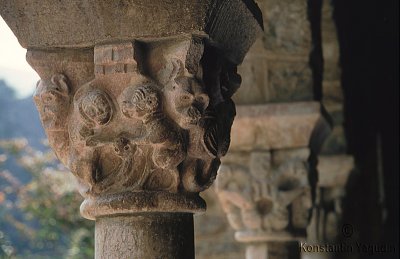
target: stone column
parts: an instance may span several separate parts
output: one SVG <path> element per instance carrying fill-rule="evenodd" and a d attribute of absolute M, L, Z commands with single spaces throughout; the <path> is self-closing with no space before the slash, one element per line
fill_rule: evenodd
<path fill-rule="evenodd" d="M 194 258 L 193 225 L 193 213 L 204 211 L 207 206 L 198 193 L 209 187 L 215 179 L 220 160 L 227 152 L 230 141 L 230 130 L 235 114 L 235 106 L 231 98 L 241 81 L 236 68 L 262 28 L 260 11 L 254 2 L 241 0 L 221 1 L 117 1 L 14 1 L 0 0 L 0 13 L 18 38 L 22 46 L 28 49 L 27 60 L 40 76 L 34 98 L 50 144 L 58 157 L 78 179 L 80 192 L 85 199 L 81 206 L 81 215 L 88 219 L 96 220 L 96 258 Z"/>
<path fill-rule="evenodd" d="M 311 179 L 315 169 L 309 162 L 311 152 L 319 141 L 315 141 L 328 126 L 322 117 L 320 111 L 320 104 L 316 102 L 301 102 L 295 103 L 243 106 L 237 106 L 237 116 L 232 128 L 232 142 L 231 149 L 228 155 L 222 159 L 222 164 L 218 174 L 216 188 L 219 199 L 230 224 L 236 231 L 235 235 L 236 241 L 247 243 L 246 259 L 281 258 L 300 258 L 300 250 L 297 241 L 306 239 L 306 229 L 308 225 L 313 203 L 313 185 Z"/>

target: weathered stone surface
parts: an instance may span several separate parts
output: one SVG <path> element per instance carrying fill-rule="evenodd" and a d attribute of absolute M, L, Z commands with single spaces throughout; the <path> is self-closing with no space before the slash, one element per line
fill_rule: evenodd
<path fill-rule="evenodd" d="M 61 1 L 41 0 L 29 1 L 23 0 L 13 1 L 1 0 L 0 5 L 0 14 L 16 35 L 21 45 L 25 48 L 62 48 L 66 47 L 85 48 L 112 42 L 123 41 L 129 41 L 135 39 L 151 39 L 170 36 L 195 34 L 207 36 L 212 43 L 220 46 L 229 60 L 240 63 L 254 41 L 256 35 L 261 32 L 262 24 L 261 12 L 252 0 L 213 0 L 191 1 L 181 0 L 177 1 L 163 0 L 149 2 L 141 0 L 115 2 L 106 0 L 96 1 Z"/>
<path fill-rule="evenodd" d="M 243 63 L 238 70 L 240 74 L 244 75 L 242 83 L 242 87 L 234 97 L 235 103 L 243 105 L 256 104 L 262 104 L 272 102 L 280 102 L 309 101 L 313 99 L 313 92 L 312 88 L 313 84 L 311 70 L 308 63 L 307 58 L 303 59 L 285 60 L 285 58 L 274 57 L 269 54 L 262 55 L 257 54 L 256 50 L 251 49 L 250 55 L 246 57 Z"/>
<path fill-rule="evenodd" d="M 255 104 L 261 104 L 265 103 L 273 97 L 269 91 L 267 67 L 268 67 L 265 57 L 261 56 L 251 58 L 247 55 L 243 62 L 238 68 L 238 73 L 242 75 L 242 86 L 246 86 L 240 88 L 233 98 L 236 104 L 244 105 Z M 252 47 L 250 51 L 252 51 Z"/>
<path fill-rule="evenodd" d="M 242 105 L 237 107 L 237 117 L 232 128 L 232 140 L 230 153 L 222 159 L 222 164 L 219 170 L 215 187 L 221 205 L 232 228 L 236 230 L 235 237 L 237 241 L 246 243 L 246 258 L 299 258 L 300 254 L 296 241 L 305 239 L 313 206 L 313 198 L 312 193 L 315 186 L 314 178 L 316 170 L 312 162 L 311 151 L 316 152 L 330 129 L 322 116 L 319 103 L 313 102 L 306 103 L 293 103 L 258 105 Z"/>
<path fill-rule="evenodd" d="M 104 195 L 100 197 L 86 199 L 81 205 L 81 213 L 85 218 L 95 220 L 96 218 L 114 215 L 142 213 L 160 213 L 164 212 L 185 213 L 200 213 L 206 211 L 206 204 L 204 200 L 197 195 L 191 194 L 179 194 L 167 192 L 129 192 Z"/>
<path fill-rule="evenodd" d="M 312 70 L 310 64 L 310 54 L 312 50 L 311 31 L 311 27 L 308 15 L 307 1 L 273 0 L 260 0 L 258 3 L 263 13 L 264 24 L 265 30 L 262 38 L 258 39 L 250 49 L 243 63 L 238 69 L 239 73 L 244 75 L 241 89 L 237 93 L 234 98 L 235 103 L 240 105 L 261 104 L 276 102 L 312 101 L 314 97 Z M 327 71 L 329 74 L 332 70 Z"/>
<path fill-rule="evenodd" d="M 309 180 L 312 170 L 309 163 L 310 149 L 317 150 L 313 145 L 318 145 L 323 139 L 327 132 L 325 123 L 320 111 L 320 104 L 316 102 L 295 103 L 237 106 L 237 116 L 232 128 L 232 135 L 231 152 L 222 159 L 222 164 L 217 177 L 216 189 L 219 199 L 230 224 L 236 230 L 235 237 L 238 241 L 249 243 L 254 242 L 287 241 L 304 238 L 309 221 L 312 204 L 311 190 L 312 184 Z"/>
<path fill-rule="evenodd" d="M 194 249 L 193 216 L 189 213 L 147 213 L 134 215 L 111 217 L 103 217 L 96 220 L 96 228 L 95 226 L 96 238 L 95 243 L 96 247 L 95 257 L 99 259 L 117 258 L 121 259 L 142 258 L 175 258 L 179 259 L 194 258 Z"/>
<path fill-rule="evenodd" d="M 216 188 L 219 199 L 230 224 L 236 230 L 235 237 L 238 241 L 246 242 L 287 241 L 299 238 L 291 233 L 299 233 L 307 227 L 309 214 L 311 206 L 311 190 L 308 181 L 308 168 L 307 161 L 310 151 L 306 148 L 299 149 L 264 151 L 253 151 L 249 153 L 240 153 L 230 152 L 224 160 L 217 178 Z M 236 157 L 245 157 L 247 163 L 243 163 Z"/>
<path fill-rule="evenodd" d="M 311 28 L 309 24 L 307 13 L 307 1 L 275 0 L 264 1 L 262 8 L 263 16 L 266 21 L 265 31 L 263 39 L 265 48 L 272 52 L 282 54 L 304 54 L 308 56 L 311 44 Z"/>
<path fill-rule="evenodd" d="M 272 96 L 275 102 L 284 102 L 289 100 L 294 101 L 308 101 L 313 99 L 313 93 L 312 89 L 313 85 L 311 70 L 308 62 L 296 62 L 276 61 L 269 63 L 267 71 L 268 75 L 268 89 Z"/>
<path fill-rule="evenodd" d="M 84 52 L 84 62 L 78 64 L 83 72 L 74 75 L 75 61 L 82 51 L 64 53 L 30 50 L 27 55 L 28 60 L 43 78 L 38 84 L 35 100 L 50 143 L 59 158 L 73 172 L 80 182 L 80 191 L 87 200 L 82 207 L 82 214 L 92 218 L 98 215 L 113 214 L 108 207 L 115 209 L 115 213 L 154 210 L 142 205 L 139 196 L 136 192 L 143 192 L 197 193 L 207 188 L 213 181 L 220 163 L 219 159 L 226 153 L 230 141 L 229 134 L 236 108 L 230 98 L 240 83 L 233 64 L 220 57 L 211 56 L 214 48 L 204 44 L 204 39 L 195 37 L 151 42 L 128 42 L 96 46 L 93 52 Z M 184 207 L 164 206 L 161 200 L 159 210 L 184 211 L 201 209 L 204 205 Z M 207 65 L 218 57 L 220 59 L 217 72 L 208 69 Z M 88 70 L 94 68 L 94 77 L 89 77 Z M 183 201 L 176 204 L 186 205 L 190 203 Z M 93 64 L 87 60 L 92 54 Z M 114 194 L 122 194 L 117 199 Z M 124 204 L 125 208 L 118 208 Z"/>
<path fill-rule="evenodd" d="M 266 105 L 254 105 L 238 106 L 236 119 L 232 127 L 231 137 L 232 141 L 231 145 L 231 149 L 236 151 L 259 149 L 280 149 L 287 148 L 304 147 L 309 144 L 311 134 L 314 129 L 317 122 L 321 117 L 320 108 L 320 104 L 316 102 L 301 102 L 297 103 L 270 104 Z"/>

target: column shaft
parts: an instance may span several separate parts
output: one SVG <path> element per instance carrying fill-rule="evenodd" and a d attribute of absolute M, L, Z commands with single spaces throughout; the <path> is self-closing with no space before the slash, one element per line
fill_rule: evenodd
<path fill-rule="evenodd" d="M 95 259 L 101 259 L 116 258 L 123 259 L 127 258 L 131 259 L 154 258 L 164 258 L 189 259 L 194 258 L 194 243 L 193 214 L 189 213 L 141 213 L 134 215 L 124 215 L 112 217 L 103 217 L 96 219 L 95 236 Z"/>

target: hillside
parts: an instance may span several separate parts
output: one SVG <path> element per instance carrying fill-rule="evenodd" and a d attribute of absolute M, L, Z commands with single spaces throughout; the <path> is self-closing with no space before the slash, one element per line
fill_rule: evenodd
<path fill-rule="evenodd" d="M 38 113 L 31 97 L 29 97 L 22 99 L 18 99 L 13 89 L 8 86 L 5 81 L 0 79 L 0 139 L 18 138 L 23 137 L 27 139 L 31 145 L 37 148 L 42 149 L 41 141 L 46 138 L 39 119 Z"/>

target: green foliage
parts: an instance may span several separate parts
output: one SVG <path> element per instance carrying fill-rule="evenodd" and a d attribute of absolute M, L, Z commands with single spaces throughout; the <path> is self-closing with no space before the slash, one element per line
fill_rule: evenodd
<path fill-rule="evenodd" d="M 5 188 L 6 192 L 0 192 L 3 197 L 0 201 L 0 218 L 10 224 L 28 240 L 28 247 L 18 249 L 6 240 L 7 233 L 0 231 L 0 259 L 11 255 L 24 258 L 28 256 L 32 258 L 36 256 L 43 258 L 93 258 L 94 238 L 94 222 L 83 219 L 79 214 L 79 208 L 82 198 L 75 189 L 76 183 L 71 173 L 59 164 L 51 152 L 43 153 L 28 146 L 27 142 L 23 140 L 14 140 L 12 141 L 0 141 L 0 150 L 6 150 L 6 155 L 16 157 L 20 165 L 27 169 L 32 175 L 31 180 L 25 184 L 20 183 L 9 171 L 0 171 L 0 179 L 6 179 L 10 188 Z M 16 209 L 22 211 L 24 216 L 21 220 L 13 216 L 11 212 Z M 1 232 L 5 238 L 1 238 Z"/>

